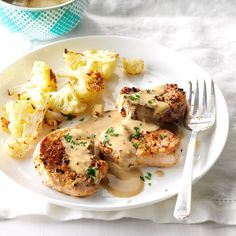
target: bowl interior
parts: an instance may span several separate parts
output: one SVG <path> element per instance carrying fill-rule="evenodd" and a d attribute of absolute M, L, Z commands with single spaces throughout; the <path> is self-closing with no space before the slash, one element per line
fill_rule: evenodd
<path fill-rule="evenodd" d="M 27 7 L 19 5 L 13 4 L 12 4 L 10 0 L 6 1 L 0 0 L 0 4 L 7 6 L 5 7 L 14 8 L 19 10 L 30 11 L 43 11 L 55 9 L 60 8 L 73 3 L 74 2 L 79 1 L 81 0 L 65 0 L 65 2 L 56 4 L 51 6 L 39 7 Z M 44 1 L 46 0 L 34 0 L 34 2 L 37 2 Z M 51 0 L 47 0 L 48 3 Z M 53 0 L 55 1 L 57 0 Z"/>

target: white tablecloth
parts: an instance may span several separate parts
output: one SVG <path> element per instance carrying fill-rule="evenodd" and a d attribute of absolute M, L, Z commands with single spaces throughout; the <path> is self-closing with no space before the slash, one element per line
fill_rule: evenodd
<path fill-rule="evenodd" d="M 100 1 L 92 0 L 90 8 L 87 15 L 75 30 L 62 38 L 88 35 L 107 34 L 130 36 L 156 42 L 178 51 L 196 62 L 210 73 L 225 95 L 229 108 L 231 120 L 229 138 L 221 157 L 207 175 L 194 185 L 193 194 L 192 214 L 187 223 L 203 222 L 211 220 L 219 223 L 236 224 L 236 165 L 235 161 L 236 143 L 236 112 L 234 108 L 236 104 L 235 90 L 236 86 L 235 72 L 236 52 L 236 2 L 211 0 L 200 1 L 194 0 L 190 1 L 184 0 L 173 1 L 169 0 L 156 1 L 152 0 L 144 1 L 140 0 L 118 1 L 106 0 Z M 175 222 L 172 216 L 175 198 L 150 206 L 121 212 L 99 213 L 94 213 L 68 209 L 52 205 L 34 195 L 23 190 L 0 175 L 1 186 L 0 203 L 0 218 L 12 218 L 20 215 L 37 214 L 46 215 L 55 219 L 62 220 L 85 218 L 107 219 L 109 220 L 130 217 L 142 219 L 150 219 L 156 222 Z M 13 60 L 29 50 L 44 44 L 46 42 L 29 42 L 19 36 L 9 33 L 0 26 L 0 67 L 3 68 Z"/>

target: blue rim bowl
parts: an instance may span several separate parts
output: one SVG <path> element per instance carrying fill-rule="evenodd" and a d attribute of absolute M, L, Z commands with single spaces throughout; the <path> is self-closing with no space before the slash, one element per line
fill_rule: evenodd
<path fill-rule="evenodd" d="M 18 6 L 13 5 L 0 0 L 0 23 L 10 30 L 10 31 L 20 33 L 30 40 L 49 40 L 61 36 L 70 31 L 77 26 L 80 21 L 84 15 L 89 5 L 90 0 L 71 0 L 63 4 L 57 5 L 52 7 L 40 8 L 30 8 Z"/>

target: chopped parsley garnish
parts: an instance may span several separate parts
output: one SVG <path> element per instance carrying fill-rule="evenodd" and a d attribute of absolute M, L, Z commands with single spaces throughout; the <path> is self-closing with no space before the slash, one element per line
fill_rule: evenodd
<path fill-rule="evenodd" d="M 76 117 L 71 114 L 63 114 L 64 117 L 65 115 L 65 120 L 71 120 L 75 118 Z"/>
<path fill-rule="evenodd" d="M 92 183 L 95 181 L 96 175 L 98 168 L 96 167 L 89 167 L 86 172 L 87 175 L 89 176 Z"/>
<path fill-rule="evenodd" d="M 148 183 L 149 186 L 151 186 L 151 183 Z"/>
<path fill-rule="evenodd" d="M 112 136 L 113 137 L 117 137 L 120 135 L 116 133 L 115 133 L 113 128 L 111 127 L 107 129 L 105 133 L 105 139 L 103 140 L 103 144 L 106 145 L 106 144 L 110 146 L 111 146 L 113 145 L 109 143 L 110 141 L 110 137 Z"/>
<path fill-rule="evenodd" d="M 85 118 L 83 116 L 82 119 L 81 117 L 79 121 L 82 121 L 80 122 L 84 121 Z"/>
<path fill-rule="evenodd" d="M 165 134 L 160 134 L 160 138 L 163 139 L 167 137 L 167 135 Z"/>
<path fill-rule="evenodd" d="M 152 99 L 147 101 L 149 102 L 147 103 L 152 104 L 156 102 L 156 99 Z"/>
<path fill-rule="evenodd" d="M 132 138 L 140 138 L 142 135 L 140 131 L 140 129 L 141 128 L 137 127 L 132 128 L 136 131 L 129 137 L 130 141 Z"/>
<path fill-rule="evenodd" d="M 140 144 L 136 142 L 132 142 L 133 147 L 135 147 L 137 149 L 138 148 Z"/>
<path fill-rule="evenodd" d="M 73 140 L 72 134 L 71 136 L 69 133 L 65 135 L 64 138 L 67 142 L 72 142 Z"/>
<path fill-rule="evenodd" d="M 145 177 L 147 180 L 151 180 L 151 177 L 150 177 L 146 175 Z"/>
<path fill-rule="evenodd" d="M 140 179 L 145 182 L 145 180 L 151 181 L 152 175 L 152 173 L 148 172 L 147 173 L 145 176 L 140 176 Z M 151 186 L 151 182 L 149 182 L 148 185 Z"/>
<path fill-rule="evenodd" d="M 140 100 L 140 95 L 138 94 L 133 94 L 135 95 L 130 95 L 128 98 L 132 101 L 136 101 L 136 102 Z"/>
<path fill-rule="evenodd" d="M 96 135 L 94 134 L 92 134 L 88 137 L 92 139 L 96 138 Z"/>
<path fill-rule="evenodd" d="M 143 176 L 140 176 L 140 178 L 142 181 L 146 181 L 145 180 Z"/>
<path fill-rule="evenodd" d="M 110 139 L 109 137 L 105 135 L 105 139 L 103 140 L 103 144 L 106 145 L 106 144 L 110 146 L 111 146 L 113 145 L 109 143 Z"/>
<path fill-rule="evenodd" d="M 116 137 L 120 135 L 116 133 L 115 133 L 113 128 L 111 127 L 107 129 L 106 134 L 108 134 L 108 135 Z"/>
<path fill-rule="evenodd" d="M 69 134 L 64 135 L 64 139 L 69 143 L 71 143 L 75 145 L 80 145 L 86 147 L 84 146 L 88 143 L 86 142 L 82 142 L 84 141 L 79 142 L 79 143 L 73 139 L 72 135 L 68 133 Z"/>
<path fill-rule="evenodd" d="M 84 147 L 85 147 L 87 143 L 88 142 L 84 142 L 82 141 L 77 144 Z"/>
<path fill-rule="evenodd" d="M 151 178 L 152 177 L 152 173 L 148 172 L 147 171 L 147 176 Z"/>

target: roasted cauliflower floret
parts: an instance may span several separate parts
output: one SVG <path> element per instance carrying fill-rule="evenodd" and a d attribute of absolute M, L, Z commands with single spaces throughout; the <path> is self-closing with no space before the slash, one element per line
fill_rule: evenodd
<path fill-rule="evenodd" d="M 129 74 L 134 75 L 143 73 L 144 69 L 144 61 L 143 59 L 129 58 L 123 58 L 123 67 L 125 71 Z"/>
<path fill-rule="evenodd" d="M 29 90 L 32 90 L 34 94 L 35 93 L 44 93 L 54 91 L 58 90 L 57 89 L 57 84 L 56 77 L 54 73 L 51 69 L 45 62 L 41 61 L 35 61 L 33 67 L 32 72 L 32 76 L 29 82 L 21 85 L 19 85 L 8 90 L 9 95 L 17 97 L 24 93 L 29 92 Z"/>
<path fill-rule="evenodd" d="M 45 102 L 48 100 L 51 95 L 48 93 L 44 93 L 40 92 L 36 89 L 32 89 L 25 92 L 24 92 L 18 96 L 18 100 L 23 100 L 30 101 L 35 108 L 39 108 L 39 109 L 44 106 Z"/>
<path fill-rule="evenodd" d="M 5 146 L 6 150 L 9 156 L 19 159 L 23 158 L 29 150 L 30 148 L 30 144 L 25 143 L 23 140 L 13 139 L 15 138 L 10 138 L 6 141 Z"/>
<path fill-rule="evenodd" d="M 69 65 L 70 69 L 75 70 L 79 67 L 83 67 L 86 66 L 87 63 L 86 58 L 82 53 L 78 53 L 65 49 L 64 52 L 64 59 L 67 65 Z"/>
<path fill-rule="evenodd" d="M 60 112 L 64 114 L 71 114 L 75 115 L 82 112 L 86 109 L 87 105 L 80 100 L 76 94 L 75 91 L 70 82 L 69 82 L 62 88 L 56 92 L 51 92 L 50 94 L 51 96 L 49 102 L 49 106 L 51 110 L 56 112 Z"/>
<path fill-rule="evenodd" d="M 23 139 L 26 143 L 33 143 L 33 142 L 38 136 L 40 127 L 42 123 L 46 110 L 47 102 L 45 101 L 44 107 L 41 107 L 41 109 L 34 108 L 31 102 L 29 101 L 21 100 L 17 100 L 19 101 L 12 101 L 7 103 L 6 106 L 6 115 L 5 119 L 8 120 L 9 124 L 8 123 L 8 128 L 13 138 L 17 139 L 19 138 Z"/>
<path fill-rule="evenodd" d="M 45 123 L 49 125 L 50 126 L 56 126 L 60 124 L 60 123 L 64 121 L 64 117 L 61 113 L 52 111 L 50 110 L 48 110 L 45 115 Z"/>
<path fill-rule="evenodd" d="M 57 89 L 57 84 L 56 77 L 52 70 L 51 69 L 45 62 L 41 61 L 35 61 L 33 66 L 32 73 L 32 77 L 30 81 L 35 87 L 39 87 L 41 92 L 47 92 L 56 91 Z"/>
<path fill-rule="evenodd" d="M 104 89 L 104 80 L 101 76 L 99 72 L 88 72 L 90 73 L 83 74 L 80 76 L 78 84 L 75 86 L 74 87 L 76 93 L 79 98 L 83 101 L 88 102 L 92 100 L 100 94 Z"/>
<path fill-rule="evenodd" d="M 45 102 L 49 95 L 48 92 L 56 91 L 57 89 L 57 83 L 55 75 L 52 71 L 50 67 L 44 62 L 40 61 L 36 61 L 33 66 L 32 72 L 32 76 L 31 80 L 27 83 L 17 86 L 13 88 L 8 91 L 10 96 L 14 96 L 19 100 L 27 100 L 32 102 L 33 106 L 38 107 L 42 106 Z"/>
<path fill-rule="evenodd" d="M 92 49 L 77 53 L 77 52 L 70 51 L 66 49 L 65 48 L 64 54 L 64 58 L 66 63 L 67 63 L 71 70 L 77 70 L 81 71 L 85 73 L 90 72 L 99 72 L 102 78 L 107 79 L 109 79 L 112 75 L 116 67 L 117 63 L 119 59 L 119 55 L 108 50 L 100 50 Z"/>
<path fill-rule="evenodd" d="M 14 157 L 22 157 L 27 151 L 30 146 L 37 138 L 41 129 L 41 125 L 42 125 L 45 113 L 47 109 L 47 100 L 45 103 L 40 109 L 34 107 L 30 101 L 24 100 L 19 100 L 17 101 L 12 101 L 7 103 L 5 109 L 5 115 L 2 119 L 10 132 L 12 137 L 6 144 L 7 150 L 10 155 Z"/>

